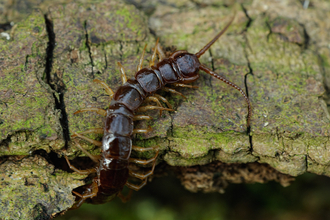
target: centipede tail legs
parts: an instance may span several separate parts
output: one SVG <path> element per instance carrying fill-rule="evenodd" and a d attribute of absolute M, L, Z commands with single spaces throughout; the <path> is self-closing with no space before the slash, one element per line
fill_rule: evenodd
<path fill-rule="evenodd" d="M 122 192 L 119 192 L 117 196 L 120 198 L 123 203 L 125 203 L 130 200 L 130 199 L 132 195 L 133 191 L 134 190 L 130 189 L 128 194 L 127 195 L 123 195 Z"/>

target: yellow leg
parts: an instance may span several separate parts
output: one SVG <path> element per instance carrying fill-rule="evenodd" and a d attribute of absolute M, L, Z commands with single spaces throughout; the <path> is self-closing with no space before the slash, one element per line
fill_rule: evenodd
<path fill-rule="evenodd" d="M 140 133 L 147 133 L 152 131 L 152 127 L 151 129 L 150 125 L 148 129 L 133 129 L 133 134 Z"/>
<path fill-rule="evenodd" d="M 148 96 L 145 100 L 145 102 L 151 102 L 151 101 L 155 102 L 158 106 L 163 107 L 160 102 L 158 98 L 154 96 Z"/>
<path fill-rule="evenodd" d="M 157 46 L 159 41 L 159 37 L 156 41 L 155 47 L 153 48 L 153 52 L 154 51 L 150 61 L 149 63 L 149 67 L 154 66 L 155 61 L 157 53 Z"/>
<path fill-rule="evenodd" d="M 68 159 L 66 155 L 64 155 L 65 158 L 70 169 L 71 169 L 79 174 L 84 175 L 86 175 L 97 172 L 96 168 L 88 169 L 84 170 L 80 170 L 73 166 Z"/>
<path fill-rule="evenodd" d="M 163 88 L 163 89 L 168 92 L 172 92 L 171 93 L 179 95 L 186 99 L 187 99 L 186 96 L 185 96 L 181 93 L 176 91 L 176 90 L 166 87 Z"/>
<path fill-rule="evenodd" d="M 122 84 L 125 84 L 127 82 L 127 78 L 124 67 L 122 65 L 120 62 L 117 62 L 118 65 L 120 69 L 121 73 Z"/>
<path fill-rule="evenodd" d="M 133 184 L 129 182 L 128 183 L 127 181 L 125 185 L 131 189 L 135 190 L 136 191 L 140 190 L 142 187 L 146 185 L 147 181 L 147 179 L 143 179 L 145 180 L 140 184 L 139 185 Z"/>
<path fill-rule="evenodd" d="M 99 134 L 103 134 L 103 128 L 92 128 L 78 134 L 79 133 L 73 133 L 75 134 L 71 135 L 71 138 L 80 137 L 80 138 L 82 137 L 87 138 L 87 137 L 81 135 L 86 134 L 94 133 Z M 74 142 L 75 142 L 77 147 L 81 150 L 95 162 L 98 163 L 100 158 L 100 156 L 91 155 L 88 151 L 81 146 L 75 139 Z M 87 142 L 89 140 L 90 140 L 94 141 L 91 143 L 95 144 L 95 141 L 98 145 L 101 142 L 93 140 L 88 138 Z"/>
<path fill-rule="evenodd" d="M 145 165 L 151 162 L 153 162 L 153 163 L 151 171 L 150 171 L 145 174 L 138 173 L 131 171 L 128 174 L 136 178 L 143 180 L 140 185 L 133 184 L 128 182 L 127 181 L 126 186 L 132 189 L 137 191 L 143 187 L 147 182 L 147 178 L 151 175 L 153 174 L 155 167 L 156 163 L 156 159 L 159 153 L 159 150 L 157 150 L 157 151 L 154 157 L 147 160 L 136 159 L 134 158 L 130 158 L 129 161 L 134 163 L 141 164 Z M 158 149 L 158 147 L 158 146 L 146 148 L 145 147 L 143 151 L 141 147 L 136 146 L 132 145 L 134 146 L 132 148 L 141 152 L 149 150 Z"/>
<path fill-rule="evenodd" d="M 158 150 L 156 154 L 154 157 L 147 160 L 132 158 L 129 159 L 129 161 L 137 164 L 145 165 L 151 162 L 155 161 L 155 159 L 156 159 L 158 155 Z M 142 174 L 138 176 L 143 176 Z"/>
<path fill-rule="evenodd" d="M 133 145 L 132 148 L 133 150 L 141 152 L 149 151 L 158 149 L 158 146 L 152 147 L 146 147 L 148 148 L 144 147 L 141 147 Z"/>
<path fill-rule="evenodd" d="M 174 109 L 165 108 L 158 106 L 153 106 L 147 105 L 149 106 L 143 106 L 138 108 L 137 111 L 139 112 L 143 112 L 149 110 L 157 110 L 174 111 Z"/>
<path fill-rule="evenodd" d="M 75 147 L 77 147 L 82 151 L 95 162 L 98 163 L 101 156 L 98 156 L 92 155 L 77 142 L 79 141 L 74 140 L 75 144 L 76 144 Z M 76 137 L 76 133 L 73 133 L 75 134 L 70 137 L 73 137 L 71 138 Z"/>
<path fill-rule="evenodd" d="M 147 45 L 148 44 L 146 44 L 143 50 L 141 57 L 139 61 L 139 63 L 137 67 L 137 72 L 141 70 L 143 66 L 143 63 L 145 52 Z"/>
<path fill-rule="evenodd" d="M 159 62 L 160 61 L 166 58 L 166 56 L 161 47 L 160 44 L 157 44 L 156 47 L 158 54 L 159 58 Z"/>
<path fill-rule="evenodd" d="M 74 137 L 78 137 L 87 141 L 99 147 L 103 146 L 102 145 L 102 142 L 101 141 L 97 141 L 90 138 L 84 136 L 78 133 L 75 133 L 71 136 Z"/>
<path fill-rule="evenodd" d="M 84 108 L 79 110 L 74 113 L 74 114 L 83 113 L 81 112 L 86 112 L 91 111 L 89 112 L 94 112 L 105 117 L 107 114 L 106 110 L 98 108 L 91 107 L 89 108 Z"/>
<path fill-rule="evenodd" d="M 91 187 L 82 194 L 78 193 L 74 191 L 72 191 L 73 193 L 82 199 L 85 200 L 88 198 L 91 198 L 97 195 L 98 189 L 98 185 L 96 181 L 95 182 L 95 178 L 90 186 Z M 78 203 L 79 203 L 83 204 L 79 201 Z"/>
<path fill-rule="evenodd" d="M 186 84 L 180 83 L 173 83 L 172 85 L 179 87 L 192 88 L 200 88 L 198 86 L 194 86 Z"/>
<path fill-rule="evenodd" d="M 133 192 L 131 188 L 129 192 L 126 196 L 121 193 L 123 192 L 119 192 L 117 196 L 120 198 L 123 203 L 126 203 L 131 197 Z"/>
<path fill-rule="evenodd" d="M 135 115 L 133 118 L 134 121 L 139 120 L 151 120 L 154 119 L 150 116 L 142 115 Z"/>
<path fill-rule="evenodd" d="M 167 106 L 171 109 L 173 109 L 172 105 L 169 103 L 167 99 L 157 94 L 154 94 L 154 96 L 161 100 L 165 103 L 166 103 Z"/>
<path fill-rule="evenodd" d="M 96 79 L 94 79 L 93 82 L 100 84 L 105 90 L 108 95 L 110 96 L 110 100 L 111 100 L 114 94 L 114 93 L 110 87 L 104 82 L 100 80 Z"/>
<path fill-rule="evenodd" d="M 77 193 L 79 192 L 72 191 L 76 196 L 80 197 L 80 200 L 73 205 L 74 206 L 69 209 L 71 210 L 79 208 L 84 202 L 86 199 L 91 198 L 97 195 L 98 190 L 98 186 L 96 180 L 94 179 L 92 184 L 86 190 L 83 194 Z"/>
<path fill-rule="evenodd" d="M 130 158 L 129 161 L 135 163 L 145 165 L 151 162 L 153 162 L 152 169 L 148 172 L 144 174 L 138 173 L 131 171 L 128 173 L 132 176 L 138 178 L 142 180 L 147 178 L 148 177 L 153 174 L 156 163 L 156 159 L 159 153 L 159 150 L 158 150 L 153 158 L 151 158 L 147 160 L 138 159 L 134 158 Z"/>
<path fill-rule="evenodd" d="M 92 134 L 90 133 L 102 134 L 104 133 L 104 129 L 102 128 L 92 128 L 90 129 L 89 129 L 85 131 L 79 133 L 79 134 L 83 135 L 84 134 Z M 70 137 L 74 138 L 72 137 L 77 137 L 77 135 L 76 135 L 77 133 L 75 133 Z"/>
<path fill-rule="evenodd" d="M 146 102 L 150 102 L 151 101 L 156 102 L 159 107 L 163 107 L 159 100 L 156 96 L 150 96 L 146 98 L 145 101 Z M 160 114 L 159 113 L 160 117 L 162 114 L 162 110 L 159 110 Z"/>

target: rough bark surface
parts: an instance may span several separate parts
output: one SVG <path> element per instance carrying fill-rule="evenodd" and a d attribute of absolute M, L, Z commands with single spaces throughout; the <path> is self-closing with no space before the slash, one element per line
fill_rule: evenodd
<path fill-rule="evenodd" d="M 330 176 L 330 118 L 329 114 L 330 62 L 330 23 L 330 3 L 326 1 L 315 1 L 306 9 L 297 1 L 251 1 L 242 3 L 233 1 L 163 1 L 159 2 L 148 1 L 126 1 L 126 3 L 111 1 L 89 3 L 85 1 L 49 6 L 50 2 L 44 1 L 28 15 L 21 13 L 17 5 L 8 5 L 7 1 L 0 1 L 0 24 L 21 20 L 8 31 L 4 28 L 0 36 L 0 154 L 1 180 L 0 218 L 25 219 L 49 218 L 69 208 L 74 202 L 71 190 L 84 184 L 84 176 L 69 173 L 61 154 L 67 154 L 71 159 L 85 155 L 75 148 L 69 135 L 92 128 L 103 126 L 103 117 L 92 113 L 72 115 L 77 110 L 87 107 L 106 108 L 109 104 L 109 98 L 101 87 L 93 83 L 93 79 L 104 80 L 114 91 L 121 83 L 117 62 L 122 63 L 129 77 L 133 77 L 144 45 L 148 43 L 146 57 L 148 61 L 155 41 L 159 37 L 161 45 L 169 51 L 174 47 L 194 53 L 204 46 L 230 19 L 236 13 L 235 20 L 224 36 L 201 58 L 201 62 L 246 90 L 253 105 L 252 129 L 250 135 L 246 134 L 247 105 L 239 92 L 201 72 L 201 78 L 194 83 L 199 89 L 179 89 L 188 99 L 161 92 L 173 105 L 176 111 L 172 113 L 164 112 L 160 118 L 157 112 L 149 112 L 156 119 L 150 122 L 137 123 L 136 127 L 153 126 L 153 132 L 134 137 L 135 144 L 141 146 L 160 146 L 159 162 L 167 162 L 167 169 L 173 169 L 189 191 L 222 191 L 230 183 L 266 182 L 273 179 L 285 186 L 296 176 L 308 172 Z M 100 154 L 100 150 L 85 142 L 80 141 L 83 147 L 93 154 Z M 153 152 L 134 154 L 133 157 L 150 157 Z M 36 3 L 27 1 L 26 10 Z M 96 135 L 90 135 L 95 139 L 101 139 Z"/>

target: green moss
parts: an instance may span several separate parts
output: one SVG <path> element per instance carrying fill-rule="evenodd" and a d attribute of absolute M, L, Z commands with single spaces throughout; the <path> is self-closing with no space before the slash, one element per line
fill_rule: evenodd
<path fill-rule="evenodd" d="M 116 10 L 115 14 L 120 16 L 124 18 L 124 22 L 118 22 L 121 20 L 119 19 L 116 20 L 116 25 L 120 27 L 121 29 L 126 28 L 128 28 L 132 30 L 137 36 L 137 38 L 140 38 L 142 34 L 141 29 L 141 22 L 143 22 L 144 16 L 143 18 L 143 14 L 138 13 L 133 6 L 128 6 L 126 5 L 120 8 L 121 9 Z M 123 33 L 121 33 L 123 38 L 125 39 L 125 34 Z"/>
<path fill-rule="evenodd" d="M 36 118 L 29 118 L 31 119 L 16 121 L 18 122 L 13 125 L 11 126 L 13 126 L 13 130 L 17 130 L 25 128 L 26 129 L 31 128 L 31 127 L 35 121 L 35 120 L 38 121 L 40 120 L 40 116 L 38 120 L 37 116 Z"/>
<path fill-rule="evenodd" d="M 37 132 L 39 136 L 44 138 L 49 137 L 50 137 L 56 134 L 56 133 L 50 125 L 45 125 L 47 126 L 44 126 L 37 130 Z"/>
<path fill-rule="evenodd" d="M 330 62 L 330 60 L 328 56 L 323 54 L 319 54 L 320 57 L 322 61 L 322 65 L 327 68 L 329 68 L 330 66 L 329 60 Z"/>
<path fill-rule="evenodd" d="M 173 138 L 171 138 L 171 150 L 174 152 L 178 152 L 183 157 L 187 159 L 192 158 L 201 157 L 207 155 L 210 150 L 215 149 L 221 149 L 227 153 L 234 154 L 243 149 L 249 149 L 249 137 L 245 134 L 240 133 L 231 131 L 227 132 L 219 133 L 214 133 L 210 132 L 208 127 L 198 127 L 198 130 L 194 125 L 190 125 L 183 128 L 173 130 Z"/>

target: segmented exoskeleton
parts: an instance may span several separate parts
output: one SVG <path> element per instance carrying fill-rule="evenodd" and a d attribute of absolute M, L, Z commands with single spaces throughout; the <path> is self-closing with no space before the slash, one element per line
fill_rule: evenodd
<path fill-rule="evenodd" d="M 87 170 L 79 170 L 72 166 L 66 156 L 66 159 L 71 169 L 81 174 L 97 173 L 91 184 L 87 185 L 85 191 L 81 194 L 74 191 L 72 192 L 80 198 L 73 208 L 78 208 L 87 198 L 90 203 L 103 203 L 112 199 L 117 195 L 123 199 L 125 199 L 120 193 L 125 185 L 134 190 L 138 190 L 146 184 L 147 177 L 153 174 L 158 153 L 158 147 L 154 147 L 144 148 L 132 145 L 132 135 L 135 133 L 146 133 L 151 129 L 133 129 L 133 120 L 151 119 L 151 116 L 141 115 L 134 115 L 135 112 L 148 110 L 151 109 L 173 111 L 172 107 L 165 98 L 154 93 L 161 89 L 177 94 L 182 94 L 172 89 L 165 87 L 166 84 L 171 84 L 176 86 L 194 88 L 196 87 L 187 84 L 193 82 L 199 78 L 199 69 L 235 88 L 243 95 L 248 105 L 247 126 L 249 130 L 252 112 L 250 102 L 244 91 L 236 85 L 223 77 L 217 74 L 204 65 L 200 63 L 198 58 L 205 53 L 218 38 L 226 31 L 233 21 L 234 16 L 223 30 L 218 34 L 196 54 L 192 54 L 182 50 L 176 51 L 171 56 L 166 57 L 157 40 L 148 68 L 142 68 L 144 57 L 145 46 L 137 68 L 137 72 L 134 78 L 127 80 L 124 69 L 120 63 L 118 63 L 122 73 L 123 86 L 122 84 L 115 93 L 102 81 L 95 79 L 94 82 L 99 83 L 105 90 L 112 99 L 109 107 L 106 111 L 102 109 L 92 108 L 87 108 L 79 110 L 75 114 L 86 111 L 93 111 L 106 117 L 104 128 L 92 129 L 79 134 L 75 133 L 72 137 L 79 137 L 101 147 L 103 153 L 99 157 L 91 155 L 76 142 L 77 146 L 94 161 L 99 164 L 97 167 Z M 155 156 L 148 160 L 130 158 L 131 150 L 142 151 L 156 150 Z M 128 168 L 129 163 L 145 164 L 152 163 L 152 167 L 150 171 L 144 174 L 131 171 Z M 84 136 L 82 136 L 87 133 L 103 133 L 103 138 L 102 142 L 92 140 Z M 133 184 L 127 181 L 129 176 L 133 176 L 142 180 L 142 183 L 138 185 Z M 158 103 L 158 106 L 140 106 L 144 101 L 154 101 Z M 168 108 L 161 107 L 159 99 L 167 104 Z M 156 54 L 161 60 L 155 65 Z"/>

